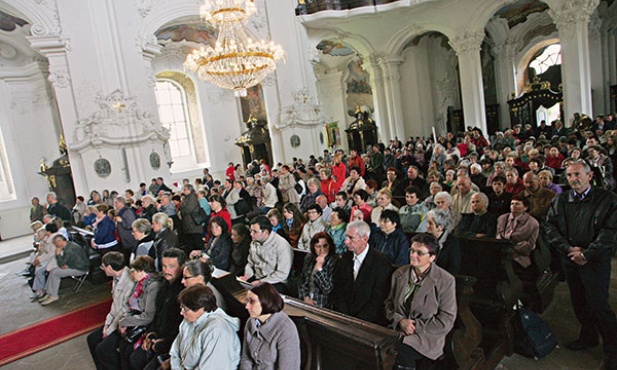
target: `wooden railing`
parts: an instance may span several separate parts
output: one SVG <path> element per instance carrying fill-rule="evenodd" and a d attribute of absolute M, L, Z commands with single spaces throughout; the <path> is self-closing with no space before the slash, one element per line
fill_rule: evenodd
<path fill-rule="evenodd" d="M 328 10 L 345 10 L 368 6 L 373 6 L 395 2 L 400 0 L 311 0 L 300 0 L 296 9 L 296 15 L 306 15 Z"/>

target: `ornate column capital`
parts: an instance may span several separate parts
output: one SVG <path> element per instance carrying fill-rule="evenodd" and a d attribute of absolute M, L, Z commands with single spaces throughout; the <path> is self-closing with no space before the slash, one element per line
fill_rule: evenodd
<path fill-rule="evenodd" d="M 518 52 L 519 46 L 517 42 L 508 39 L 505 43 L 493 47 L 493 55 L 498 59 L 510 59 L 515 57 Z"/>
<path fill-rule="evenodd" d="M 455 52 L 459 57 L 463 55 L 477 53 L 480 51 L 481 45 L 485 37 L 484 31 L 465 31 L 457 33 L 459 35 L 448 42 Z"/>
<path fill-rule="evenodd" d="M 575 24 L 582 23 L 588 24 L 591 16 L 600 3 L 600 0 L 563 0 L 559 7 L 549 9 L 548 13 L 554 21 L 558 30 L 566 29 Z"/>

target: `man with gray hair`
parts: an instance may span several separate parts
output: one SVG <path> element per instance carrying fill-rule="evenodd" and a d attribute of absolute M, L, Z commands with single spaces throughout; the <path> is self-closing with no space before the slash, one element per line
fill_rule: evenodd
<path fill-rule="evenodd" d="M 71 214 L 69 210 L 58 202 L 57 196 L 55 192 L 50 192 L 46 195 L 47 207 L 47 213 L 52 215 L 58 217 L 64 221 L 70 221 L 71 217 Z"/>
<path fill-rule="evenodd" d="M 354 221 L 347 226 L 345 242 L 348 251 L 341 256 L 335 269 L 333 281 L 335 285 L 330 297 L 333 304 L 333 310 L 367 321 L 384 326 L 388 324 L 384 309 L 384 302 L 390 291 L 390 280 L 393 268 L 388 259 L 368 244 L 370 236 L 370 227 L 365 221 Z"/>
<path fill-rule="evenodd" d="M 482 193 L 477 193 L 472 195 L 471 200 L 471 207 L 472 213 L 462 215 L 462 219 L 456 229 L 456 236 L 464 238 L 480 238 L 485 237 L 494 238 L 496 234 L 497 220 L 495 216 L 487 212 L 489 200 L 486 194 Z"/>
<path fill-rule="evenodd" d="M 46 295 L 38 301 L 43 307 L 59 300 L 58 292 L 60 287 L 60 282 L 63 277 L 74 276 L 81 276 L 87 273 L 89 269 L 89 260 L 87 255 L 82 247 L 73 242 L 69 242 L 64 236 L 57 234 L 53 239 L 53 243 L 55 247 L 55 258 L 58 267 L 53 268 L 49 271 L 49 275 L 46 282 L 45 289 Z"/>

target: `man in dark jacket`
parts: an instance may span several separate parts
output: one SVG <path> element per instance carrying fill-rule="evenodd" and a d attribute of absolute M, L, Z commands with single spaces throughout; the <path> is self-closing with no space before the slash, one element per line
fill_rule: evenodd
<path fill-rule="evenodd" d="M 330 297 L 334 310 L 360 319 L 384 326 L 388 324 L 385 314 L 384 302 L 390 292 L 390 281 L 393 268 L 389 261 L 380 252 L 369 246 L 370 226 L 363 221 L 354 221 L 347 226 L 345 243 L 348 249 L 341 257 L 336 266 L 333 279 L 334 287 Z"/>
<path fill-rule="evenodd" d="M 114 220 L 116 221 L 116 226 L 120 240 L 121 246 L 121 251 L 125 256 L 128 262 L 130 255 L 133 251 L 138 243 L 132 232 L 132 224 L 136 219 L 136 215 L 132 208 L 127 206 L 125 198 L 121 197 L 116 197 L 114 204 L 116 211 Z"/>
<path fill-rule="evenodd" d="M 611 258 L 615 244 L 615 235 L 617 231 L 617 196 L 609 191 L 590 185 L 593 174 L 588 164 L 583 161 L 576 161 L 566 168 L 567 179 L 572 190 L 564 192 L 552 200 L 547 219 L 547 237 L 552 247 L 562 253 L 564 270 L 571 296 L 571 300 L 575 314 L 582 326 L 578 339 L 565 347 L 571 350 L 578 351 L 597 346 L 599 342 L 598 334 L 602 337 L 605 360 L 604 369 L 617 369 L 617 319 L 608 302 L 611 270 Z"/>
<path fill-rule="evenodd" d="M 181 222 L 180 229 L 181 244 L 186 254 L 189 255 L 191 251 L 198 249 L 203 249 L 204 245 L 203 239 L 203 228 L 200 223 L 196 223 L 194 218 L 195 214 L 199 213 L 200 207 L 197 195 L 192 185 L 188 184 L 183 186 L 183 193 L 185 196 L 180 207 L 180 212 L 178 216 Z"/>
<path fill-rule="evenodd" d="M 48 276 L 45 287 L 46 295 L 38 302 L 45 306 L 59 300 L 58 293 L 60 286 L 61 278 L 71 276 L 81 276 L 87 273 L 89 269 L 89 260 L 87 255 L 82 247 L 73 242 L 69 242 L 63 235 L 58 234 L 52 239 L 55 246 L 55 257 L 58 267 L 51 269 Z"/>
<path fill-rule="evenodd" d="M 58 217 L 64 221 L 70 221 L 71 217 L 71 214 L 69 210 L 58 202 L 56 193 L 51 192 L 46 195 L 47 205 L 47 213 L 54 216 Z"/>
<path fill-rule="evenodd" d="M 173 342 L 178 334 L 180 324 L 183 318 L 180 312 L 180 305 L 177 298 L 184 287 L 182 283 L 182 277 L 186 255 L 182 250 L 175 248 L 171 248 L 163 252 L 162 261 L 162 276 L 165 281 L 158 293 L 156 299 L 156 312 L 143 342 L 130 356 L 131 369 L 158 369 L 159 364 L 156 356 L 167 354 L 170 350 Z"/>

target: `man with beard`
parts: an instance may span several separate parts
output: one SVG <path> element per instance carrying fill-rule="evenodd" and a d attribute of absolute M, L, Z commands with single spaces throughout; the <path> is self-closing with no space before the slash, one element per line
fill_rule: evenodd
<path fill-rule="evenodd" d="M 173 342 L 178 334 L 179 330 L 179 326 L 183 318 L 180 313 L 180 305 L 178 301 L 178 296 L 184 287 L 182 283 L 182 275 L 186 258 L 185 253 L 181 250 L 174 247 L 164 251 L 162 255 L 162 272 L 161 274 L 165 281 L 157 295 L 155 304 L 156 308 L 155 315 L 143 340 L 138 348 L 130 354 L 130 365 L 132 369 L 142 369 L 151 370 L 158 369 L 160 365 L 156 356 L 168 354 Z"/>

